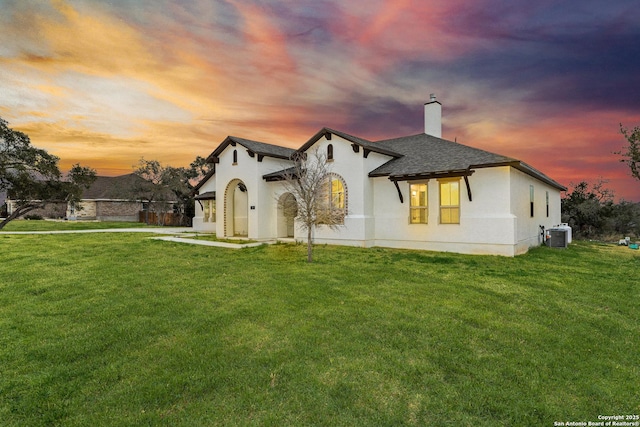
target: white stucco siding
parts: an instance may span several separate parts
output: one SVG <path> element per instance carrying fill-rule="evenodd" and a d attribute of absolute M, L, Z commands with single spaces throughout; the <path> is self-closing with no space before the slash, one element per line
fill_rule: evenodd
<path fill-rule="evenodd" d="M 278 237 L 277 220 L 278 211 L 277 208 L 277 197 L 280 195 L 274 189 L 281 188 L 281 184 L 266 182 L 262 177 L 267 174 L 279 171 L 289 167 L 291 163 L 287 160 L 268 157 L 264 157 L 262 162 L 258 162 L 257 156 L 250 160 L 254 160 L 255 174 L 253 178 L 255 180 L 255 192 L 250 193 L 250 199 L 256 203 L 250 204 L 256 209 L 250 209 L 249 214 L 256 225 L 256 228 L 250 231 L 250 238 L 259 239 L 272 239 Z"/>
<path fill-rule="evenodd" d="M 265 156 L 260 162 L 257 153 L 252 158 L 244 147 L 237 143 L 235 147 L 231 145 L 225 148 L 219 156 L 219 162 L 216 166 L 216 176 L 217 210 L 216 233 L 220 236 L 229 236 L 245 230 L 249 239 L 271 239 L 277 237 L 277 202 L 273 184 L 265 181 L 262 177 L 266 174 L 281 170 L 289 166 L 289 161 Z M 238 206 L 237 212 L 232 217 L 227 194 L 230 183 L 241 181 L 246 187 L 246 207 L 244 203 Z M 233 227 L 231 223 L 234 219 L 238 229 L 233 233 Z M 236 153 L 237 162 L 233 162 L 234 149 Z"/>
<path fill-rule="evenodd" d="M 561 219 L 560 196 L 560 190 L 549 185 L 512 167 L 510 171 L 511 187 L 511 211 L 517 217 L 516 232 L 516 254 L 525 253 L 529 247 L 536 246 L 542 243 L 540 226 L 547 228 L 560 223 Z M 531 215 L 531 188 L 533 188 L 533 215 Z M 547 216 L 547 192 L 549 196 L 549 212 Z"/>
<path fill-rule="evenodd" d="M 334 229 L 322 226 L 317 228 L 314 233 L 315 242 L 349 244 L 361 246 L 372 246 L 375 238 L 374 201 L 374 192 L 372 180 L 368 176 L 369 172 L 392 158 L 371 152 L 365 158 L 362 146 L 355 153 L 351 142 L 333 134 L 331 140 L 327 140 L 326 137 L 320 138 L 307 152 L 312 153 L 317 151 L 322 154 L 327 155 L 329 143 L 333 148 L 333 159 L 328 162 L 328 170 L 341 177 L 345 184 L 347 214 L 345 218 L 344 224 Z"/>
<path fill-rule="evenodd" d="M 450 251 L 466 253 L 496 253 L 513 256 L 515 219 L 509 210 L 509 168 L 478 169 L 469 179 L 473 201 L 469 199 L 464 179 L 460 177 L 460 224 L 440 224 L 440 205 L 439 182 L 436 178 L 426 181 L 428 190 L 428 224 L 409 224 L 410 195 L 409 193 L 410 183 L 405 181 L 398 183 L 405 203 L 401 203 L 395 186 L 386 178 L 375 178 L 375 215 L 376 245 L 383 246 Z"/>
<path fill-rule="evenodd" d="M 216 232 L 216 221 L 212 222 L 204 222 L 204 217 L 203 206 L 197 200 L 195 203 L 195 214 L 192 223 L 193 228 L 197 231 L 210 232 Z M 201 194 L 212 191 L 216 191 L 216 175 L 214 174 L 200 187 L 199 192 Z M 217 205 L 218 201 L 216 201 L 216 209 Z"/>

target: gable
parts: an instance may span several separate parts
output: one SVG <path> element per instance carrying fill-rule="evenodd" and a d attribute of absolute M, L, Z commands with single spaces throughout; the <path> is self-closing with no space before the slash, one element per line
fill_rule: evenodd
<path fill-rule="evenodd" d="M 219 163 L 219 157 L 228 146 L 238 147 L 239 146 L 243 147 L 251 157 L 258 156 L 258 161 L 261 161 L 264 156 L 281 159 L 289 159 L 296 150 L 289 148 L 260 142 L 232 136 L 228 136 L 207 158 L 207 162 L 212 163 Z"/>
<path fill-rule="evenodd" d="M 402 156 L 398 153 L 381 145 L 377 145 L 365 139 L 361 138 L 339 131 L 325 127 L 319 131 L 297 150 L 297 152 L 305 152 L 318 142 L 323 137 L 330 141 L 332 140 L 332 135 L 336 135 L 350 143 L 355 151 L 356 147 L 361 148 L 366 151 L 373 151 L 393 157 L 397 157 Z"/>

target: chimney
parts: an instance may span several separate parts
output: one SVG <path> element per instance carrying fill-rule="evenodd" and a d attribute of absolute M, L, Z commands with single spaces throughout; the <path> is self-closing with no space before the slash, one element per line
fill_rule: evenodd
<path fill-rule="evenodd" d="M 424 133 L 433 136 L 440 138 L 442 137 L 442 126 L 441 122 L 442 114 L 442 106 L 439 101 L 436 100 L 436 97 L 434 93 L 430 94 L 430 99 L 424 106 L 424 123 L 425 129 Z"/>

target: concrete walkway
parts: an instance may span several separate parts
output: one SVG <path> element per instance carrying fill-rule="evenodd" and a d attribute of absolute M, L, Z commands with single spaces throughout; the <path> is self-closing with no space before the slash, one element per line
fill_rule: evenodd
<path fill-rule="evenodd" d="M 151 227 L 146 228 L 140 227 L 142 228 L 121 228 L 99 229 L 68 230 L 31 231 L 0 231 L 0 234 L 11 234 L 15 235 L 26 234 L 63 234 L 86 233 L 102 233 L 125 232 L 129 233 L 134 232 L 164 234 L 181 234 L 193 232 L 193 228 L 183 227 L 177 227 L 173 228 Z"/>
<path fill-rule="evenodd" d="M 158 240 L 169 241 L 173 242 L 190 244 L 206 246 L 211 246 L 227 248 L 232 249 L 241 249 L 243 248 L 260 246 L 264 244 L 269 244 L 276 243 L 273 241 L 258 242 L 248 243 L 242 243 L 234 244 L 236 243 L 223 242 L 200 239 L 193 239 L 188 237 L 182 236 L 165 236 L 161 237 L 154 237 L 151 239 Z"/>
<path fill-rule="evenodd" d="M 162 234 L 165 236 L 157 237 L 152 237 L 150 239 L 205 246 L 219 247 L 233 249 L 239 249 L 275 243 L 275 241 L 271 241 L 244 243 L 240 240 L 237 244 L 233 243 L 191 238 L 194 231 L 192 228 L 182 227 L 144 227 L 142 228 L 122 228 L 100 229 L 69 230 L 31 231 L 0 231 L 0 235 L 4 234 L 11 235 L 40 235 L 63 234 L 94 233 L 149 233 Z"/>

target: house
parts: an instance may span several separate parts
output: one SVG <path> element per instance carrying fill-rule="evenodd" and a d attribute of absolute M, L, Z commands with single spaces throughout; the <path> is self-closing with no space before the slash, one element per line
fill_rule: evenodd
<path fill-rule="evenodd" d="M 143 204 L 139 201 L 135 201 L 132 189 L 136 182 L 141 179 L 136 174 L 129 174 L 114 177 L 98 176 L 89 188 L 83 189 L 80 205 L 81 209 L 75 209 L 71 206 L 67 207 L 66 215 L 68 219 L 87 220 L 116 221 L 127 221 L 131 222 L 138 221 L 139 211 L 143 210 Z"/>
<path fill-rule="evenodd" d="M 48 202 L 44 208 L 35 209 L 29 212 L 25 217 L 34 216 L 53 219 L 86 220 L 135 222 L 143 221 L 147 214 L 151 213 L 152 222 L 156 222 L 158 213 L 165 212 L 165 224 L 174 221 L 172 214 L 176 196 L 168 189 L 154 190 L 151 184 L 136 174 L 132 173 L 115 177 L 97 176 L 93 183 L 87 188 L 83 188 L 79 208 L 64 200 Z M 7 215 L 15 211 L 17 202 L 7 196 L 6 203 Z"/>
<path fill-rule="evenodd" d="M 144 221 L 143 217 L 151 212 L 152 217 L 149 222 L 157 222 L 156 214 L 160 212 L 166 212 L 165 217 L 169 218 L 175 202 L 175 195 L 168 190 L 163 190 L 159 193 L 151 194 L 150 183 L 134 173 L 116 176 L 97 176 L 95 180 L 90 187 L 83 190 L 80 203 L 81 209 L 74 209 L 68 204 L 66 214 L 68 219 L 74 219 L 108 221 Z M 166 224 L 172 219 L 165 219 Z"/>
<path fill-rule="evenodd" d="M 196 187 L 196 214 L 192 223 L 196 230 L 214 232 L 221 237 L 244 236 L 254 239 L 292 238 L 303 241 L 306 236 L 293 217 L 282 208 L 282 201 L 292 198 L 281 181 L 284 172 L 293 165 L 292 154 L 318 152 L 326 154 L 331 170 L 327 199 L 333 208 L 344 210 L 343 223 L 337 227 L 319 226 L 313 230 L 313 242 L 370 247 L 375 246 L 511 256 L 521 254 L 542 242 L 541 226 L 547 228 L 561 222 L 560 192 L 567 188 L 520 160 L 441 139 L 441 105 L 433 95 L 424 107 L 425 133 L 373 142 L 329 128 L 321 129 L 297 150 L 231 136 L 227 137 L 207 158 L 214 166 Z"/>

